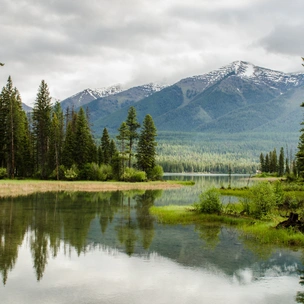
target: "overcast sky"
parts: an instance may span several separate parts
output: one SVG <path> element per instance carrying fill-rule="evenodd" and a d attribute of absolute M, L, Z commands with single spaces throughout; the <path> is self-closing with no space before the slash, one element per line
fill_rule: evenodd
<path fill-rule="evenodd" d="M 20 92 L 23 102 L 29 105 L 34 103 L 41 80 L 46 80 L 52 97 L 62 100 L 86 88 L 99 88 L 120 84 L 125 88 L 152 82 L 164 84 L 172 84 L 183 78 L 203 74 L 238 60 L 248 61 L 256 65 L 285 72 L 302 71 L 301 58 L 304 54 L 304 0 L 298 0 L 85 0 L 0 0 L 0 61 L 6 64 L 0 68 L 0 82 L 1 88 L 5 85 L 9 74 Z"/>

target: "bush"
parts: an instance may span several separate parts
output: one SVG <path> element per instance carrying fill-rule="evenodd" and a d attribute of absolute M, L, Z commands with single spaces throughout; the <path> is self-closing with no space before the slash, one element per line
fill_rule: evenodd
<path fill-rule="evenodd" d="M 198 204 L 197 202 L 194 206 L 199 212 L 212 214 L 210 213 L 220 213 L 222 210 L 222 204 L 220 198 L 220 192 L 217 188 L 212 188 L 200 194 L 200 200 Z"/>
<path fill-rule="evenodd" d="M 79 174 L 79 171 L 76 165 L 74 163 L 71 168 L 64 171 L 64 175 L 67 180 L 76 180 Z"/>
<path fill-rule="evenodd" d="M 104 164 L 99 167 L 99 179 L 97 180 L 105 181 L 111 179 L 113 177 L 112 168 L 110 165 L 106 165 Z"/>
<path fill-rule="evenodd" d="M 148 175 L 149 179 L 154 180 L 162 180 L 163 174 L 164 174 L 162 166 L 158 165 L 156 166 L 154 166 L 151 170 Z"/>
<path fill-rule="evenodd" d="M 65 172 L 66 168 L 62 165 L 60 165 L 58 169 L 59 180 L 63 180 L 65 177 Z M 56 169 L 50 174 L 49 178 L 53 180 L 57 180 L 57 173 Z"/>
<path fill-rule="evenodd" d="M 267 182 L 262 182 L 264 183 L 259 183 L 252 186 L 250 190 L 250 214 L 259 219 L 266 215 L 276 206 L 276 200 L 278 199 L 272 186 Z"/>
<path fill-rule="evenodd" d="M 147 178 L 146 174 L 144 171 L 140 171 L 133 168 L 126 168 L 124 173 L 122 176 L 122 180 L 130 182 L 141 182 L 146 180 Z"/>
<path fill-rule="evenodd" d="M 6 178 L 7 176 L 7 172 L 5 168 L 0 167 L 0 179 Z"/>

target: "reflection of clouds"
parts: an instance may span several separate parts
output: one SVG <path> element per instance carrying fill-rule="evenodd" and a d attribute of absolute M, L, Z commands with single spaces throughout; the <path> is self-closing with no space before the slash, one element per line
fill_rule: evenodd
<path fill-rule="evenodd" d="M 172 303 L 176 304 L 183 303 L 199 304 L 203 303 L 224 304 L 230 303 L 237 304 L 251 304 L 292 303 L 298 289 L 298 276 L 288 276 L 282 272 L 277 277 L 270 274 L 276 270 L 266 271 L 262 278 L 255 278 L 254 271 L 248 268 L 239 271 L 232 277 L 226 275 L 218 269 L 204 269 L 196 267 L 191 268 L 182 266 L 154 252 L 141 258 L 137 256 L 130 257 L 125 254 L 106 247 L 97 248 L 79 256 L 75 250 L 71 249 L 70 256 L 64 256 L 64 245 L 61 246 L 58 256 L 50 259 L 43 278 L 40 282 L 36 281 L 28 248 L 25 241 L 19 251 L 19 258 L 15 268 L 10 277 L 6 287 L 0 286 L 1 303 L 92 303 L 132 303 L 136 304 L 155 303 Z M 15 286 L 19 286 L 18 291 Z"/>

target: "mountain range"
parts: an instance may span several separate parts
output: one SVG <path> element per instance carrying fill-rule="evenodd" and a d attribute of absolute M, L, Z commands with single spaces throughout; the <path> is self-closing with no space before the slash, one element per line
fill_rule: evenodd
<path fill-rule="evenodd" d="M 185 78 L 174 84 L 169 86 L 150 84 L 134 87 L 124 91 L 120 85 L 100 90 L 87 89 L 62 101 L 62 108 L 73 107 L 77 110 L 81 106 L 89 110 L 91 123 L 96 134 L 101 134 L 103 128 L 107 127 L 110 132 L 116 133 L 122 121 L 126 119 L 129 107 L 134 106 L 137 112 L 138 120 L 142 121 L 146 114 L 150 114 L 153 118 L 158 131 L 183 132 L 209 132 L 232 133 L 259 131 L 276 131 L 293 132 L 299 130 L 302 117 L 300 106 L 304 98 L 304 73 L 285 73 L 256 66 L 250 63 L 242 61 L 235 62 L 206 74 Z"/>

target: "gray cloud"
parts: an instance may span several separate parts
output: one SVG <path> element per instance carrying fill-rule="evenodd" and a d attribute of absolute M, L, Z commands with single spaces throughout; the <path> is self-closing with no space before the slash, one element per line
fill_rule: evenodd
<path fill-rule="evenodd" d="M 40 81 L 45 79 L 53 96 L 63 99 L 87 87 L 100 87 L 120 83 L 129 86 L 154 81 L 173 83 L 181 78 L 204 73 L 236 60 L 246 60 L 258 65 L 285 71 L 291 71 L 301 69 L 297 58 L 303 47 L 301 36 L 303 29 L 302 15 L 304 4 L 302 0 L 213 0 L 189 1 L 151 0 L 90 0 L 86 1 L 74 0 L 55 0 L 49 1 L 27 0 L 2 0 L 0 15 L 0 61 L 7 63 L 0 71 L 0 84 L 5 85 L 7 77 L 11 75 L 25 103 L 33 103 Z"/>

